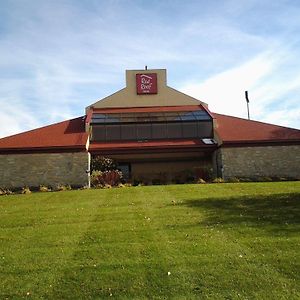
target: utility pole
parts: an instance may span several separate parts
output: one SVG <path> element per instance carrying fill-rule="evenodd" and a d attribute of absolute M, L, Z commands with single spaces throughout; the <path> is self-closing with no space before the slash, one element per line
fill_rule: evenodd
<path fill-rule="evenodd" d="M 247 106 L 248 120 L 250 120 L 249 105 L 248 91 L 245 91 L 245 95 Z"/>

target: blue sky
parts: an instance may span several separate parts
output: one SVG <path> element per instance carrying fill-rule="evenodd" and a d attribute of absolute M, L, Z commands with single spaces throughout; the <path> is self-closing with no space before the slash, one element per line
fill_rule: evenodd
<path fill-rule="evenodd" d="M 249 90 L 250 112 L 252 119 L 300 129 L 300 1 L 249 0 L 213 1 L 165 0 L 150 1 L 86 0 L 0 0 L 0 137 L 9 135 L 67 119 L 83 115 L 86 106 L 124 87 L 126 69 L 161 68 L 166 68 L 168 73 L 168 85 L 208 103 L 211 111 L 247 118 L 244 90 Z"/>

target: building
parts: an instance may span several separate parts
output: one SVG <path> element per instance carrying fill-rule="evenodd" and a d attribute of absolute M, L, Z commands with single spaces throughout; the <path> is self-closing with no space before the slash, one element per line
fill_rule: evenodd
<path fill-rule="evenodd" d="M 127 178 L 138 178 L 151 181 L 156 178 L 162 178 L 167 182 L 185 180 L 189 177 L 220 177 L 227 179 L 234 177 L 271 177 L 300 178 L 300 130 L 258 122 L 210 112 L 207 104 L 167 86 L 165 69 L 156 70 L 126 70 L 126 87 L 115 93 L 88 106 L 84 116 L 0 139 L 0 187 L 15 187 L 66 184 L 80 186 L 88 184 L 91 157 L 98 155 L 114 158 Z"/>

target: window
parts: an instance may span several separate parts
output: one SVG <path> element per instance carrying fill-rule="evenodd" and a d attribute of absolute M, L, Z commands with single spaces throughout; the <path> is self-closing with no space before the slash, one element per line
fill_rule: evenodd
<path fill-rule="evenodd" d="M 137 127 L 137 139 L 140 140 L 147 140 L 152 138 L 152 136 L 151 131 L 152 133 L 151 127 L 151 123 L 147 124 L 138 124 Z"/>
<path fill-rule="evenodd" d="M 167 127 L 166 123 L 153 123 L 152 126 L 152 138 L 155 139 L 164 139 L 168 138 L 167 131 Z"/>
<path fill-rule="evenodd" d="M 161 139 L 207 138 L 213 138 L 213 124 L 212 119 L 206 111 L 202 110 L 198 110 L 196 111 L 170 112 L 126 113 L 110 114 L 112 113 L 97 113 L 93 114 L 91 122 L 92 131 L 91 138 L 92 141 L 142 140 Z"/>
<path fill-rule="evenodd" d="M 92 132 L 91 139 L 93 141 L 102 141 L 106 139 L 105 129 L 104 126 L 95 126 L 95 124 L 92 128 Z"/>
<path fill-rule="evenodd" d="M 191 138 L 196 137 L 198 136 L 197 123 L 198 122 L 183 122 L 182 125 L 182 137 L 185 138 Z"/>
<path fill-rule="evenodd" d="M 106 140 L 120 140 L 121 138 L 120 126 L 118 125 L 106 125 Z"/>
<path fill-rule="evenodd" d="M 181 123 L 177 122 L 179 123 L 167 123 L 167 134 L 168 138 L 182 138 L 182 128 Z"/>
<path fill-rule="evenodd" d="M 121 127 L 121 139 L 124 140 L 135 140 L 137 139 L 136 132 L 136 125 L 134 124 L 122 124 Z"/>

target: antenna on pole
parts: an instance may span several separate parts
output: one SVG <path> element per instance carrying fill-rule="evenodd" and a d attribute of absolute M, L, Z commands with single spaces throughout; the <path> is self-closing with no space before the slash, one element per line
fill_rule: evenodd
<path fill-rule="evenodd" d="M 247 106 L 248 120 L 250 120 L 249 105 L 248 91 L 245 91 L 245 95 Z"/>

